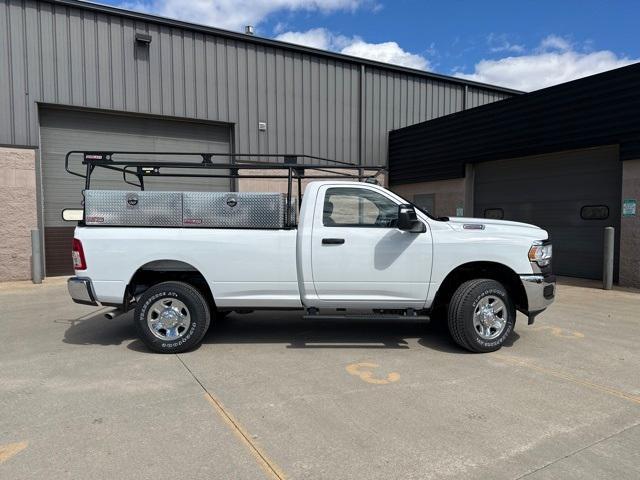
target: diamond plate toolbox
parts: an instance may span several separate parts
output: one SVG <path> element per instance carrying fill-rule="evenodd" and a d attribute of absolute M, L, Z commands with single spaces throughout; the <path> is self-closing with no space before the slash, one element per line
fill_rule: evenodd
<path fill-rule="evenodd" d="M 234 228 L 277 229 L 285 227 L 286 195 L 278 193 L 222 192 L 183 192 L 183 226 L 198 226 L 216 228 Z M 295 224 L 295 208 L 292 208 L 292 220 Z M 296 201 L 292 198 L 292 207 Z"/>
<path fill-rule="evenodd" d="M 85 224 L 90 225 L 135 226 L 149 226 L 182 227 L 182 192 L 141 191 L 137 192 L 102 190 L 85 190 Z"/>
<path fill-rule="evenodd" d="M 141 191 L 137 192 L 98 190 L 86 190 L 85 195 L 85 221 L 86 225 L 123 226 L 235 228 L 278 229 L 285 227 L 286 194 L 276 193 L 220 192 L 173 192 Z M 295 224 L 296 219 L 296 199 L 292 197 L 291 220 Z"/>

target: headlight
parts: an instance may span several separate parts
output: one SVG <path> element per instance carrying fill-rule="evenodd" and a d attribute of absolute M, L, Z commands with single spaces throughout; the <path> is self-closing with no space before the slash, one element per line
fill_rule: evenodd
<path fill-rule="evenodd" d="M 539 266 L 543 267 L 549 265 L 552 257 L 552 246 L 550 243 L 536 242 L 531 246 L 528 255 L 530 262 L 536 262 Z"/>

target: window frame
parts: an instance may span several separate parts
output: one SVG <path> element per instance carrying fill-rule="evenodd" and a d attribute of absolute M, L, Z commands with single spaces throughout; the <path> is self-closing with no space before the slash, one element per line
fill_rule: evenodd
<path fill-rule="evenodd" d="M 611 210 L 608 205 L 600 204 L 591 204 L 589 205 L 583 205 L 580 209 L 580 217 L 582 220 L 589 221 L 599 221 L 608 220 L 610 216 L 611 212 Z M 583 213 L 584 209 L 589 208 L 600 208 L 602 207 L 606 208 L 607 215 L 605 217 L 601 218 L 589 218 L 584 216 Z"/>
<path fill-rule="evenodd" d="M 372 228 L 379 229 L 383 228 L 390 229 L 397 229 L 397 225 L 390 226 L 366 224 L 343 224 L 327 225 L 325 222 L 325 218 L 324 207 L 331 190 L 353 190 L 370 192 L 379 196 L 396 206 L 396 213 L 401 204 L 396 202 L 397 201 L 375 189 L 350 186 L 327 186 L 323 193 L 323 197 L 321 201 L 321 208 L 320 215 L 323 227 L 328 228 Z M 376 205 L 372 200 L 368 200 Z"/>

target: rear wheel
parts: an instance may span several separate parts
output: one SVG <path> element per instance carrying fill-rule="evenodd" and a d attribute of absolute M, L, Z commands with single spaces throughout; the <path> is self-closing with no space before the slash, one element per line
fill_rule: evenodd
<path fill-rule="evenodd" d="M 458 287 L 451 299 L 448 311 L 448 322 L 449 330 L 455 342 L 462 347 L 473 352 L 491 352 L 499 349 L 512 332 L 515 324 L 516 311 L 508 292 L 501 283 L 490 279 L 476 279 L 464 283 Z"/>
<path fill-rule="evenodd" d="M 193 349 L 200 344 L 209 327 L 210 321 L 210 312 L 206 300 L 199 291 L 187 283 L 170 281 L 155 285 L 143 293 L 136 306 L 134 320 L 140 338 L 150 350 L 161 353 L 179 353 Z"/>

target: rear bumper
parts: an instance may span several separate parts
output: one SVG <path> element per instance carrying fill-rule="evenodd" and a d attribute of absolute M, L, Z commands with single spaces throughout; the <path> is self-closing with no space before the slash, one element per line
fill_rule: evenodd
<path fill-rule="evenodd" d="M 69 294 L 75 303 L 96 306 L 100 306 L 100 302 L 97 302 L 91 281 L 89 278 L 76 277 L 72 277 L 68 279 L 67 285 Z"/>
<path fill-rule="evenodd" d="M 520 277 L 527 297 L 528 311 L 528 323 L 531 324 L 534 322 L 536 316 L 547 308 L 555 300 L 556 280 L 555 275 L 521 275 Z"/>

